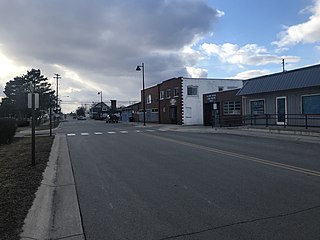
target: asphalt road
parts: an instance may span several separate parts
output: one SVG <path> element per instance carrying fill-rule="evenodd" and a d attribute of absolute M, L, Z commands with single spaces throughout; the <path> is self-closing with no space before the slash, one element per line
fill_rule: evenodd
<path fill-rule="evenodd" d="M 320 239 L 320 171 L 319 144 L 305 143 L 301 141 L 248 136 L 233 134 L 191 133 L 171 131 L 163 131 L 156 126 L 136 126 L 121 124 L 107 124 L 101 121 L 88 120 L 84 121 L 71 120 L 64 123 L 60 131 L 66 133 L 72 162 L 86 240 L 101 239 L 155 239 L 266 239 Z"/>

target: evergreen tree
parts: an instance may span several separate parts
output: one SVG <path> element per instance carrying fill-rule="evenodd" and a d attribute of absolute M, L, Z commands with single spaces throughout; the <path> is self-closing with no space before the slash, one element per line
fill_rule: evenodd
<path fill-rule="evenodd" d="M 38 115 L 40 110 L 49 110 L 47 109 L 54 106 L 57 100 L 54 95 L 55 91 L 51 89 L 51 84 L 47 82 L 49 80 L 41 74 L 40 70 L 32 69 L 31 71 L 27 71 L 27 74 L 15 78 L 6 83 L 4 94 L 6 95 L 5 102 L 6 110 L 10 109 L 9 114 L 14 115 L 19 119 L 30 117 L 31 112 L 28 108 L 28 93 L 34 92 L 39 94 L 39 109 L 37 109 Z"/>

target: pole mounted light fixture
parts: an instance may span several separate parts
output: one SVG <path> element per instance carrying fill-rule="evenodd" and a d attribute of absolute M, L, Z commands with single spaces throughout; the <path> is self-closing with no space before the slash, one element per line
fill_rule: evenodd
<path fill-rule="evenodd" d="M 145 104 L 145 87 L 144 72 L 145 71 L 144 67 L 144 63 L 140 64 L 142 65 L 138 65 L 137 64 L 136 71 L 142 71 L 143 88 L 142 94 L 143 108 L 143 124 L 145 127 L 146 123 L 146 119 L 145 115 L 146 111 Z"/>

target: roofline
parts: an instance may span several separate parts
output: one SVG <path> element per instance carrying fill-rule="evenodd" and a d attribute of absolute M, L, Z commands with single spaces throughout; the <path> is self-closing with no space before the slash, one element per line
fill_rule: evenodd
<path fill-rule="evenodd" d="M 234 81 L 243 81 L 243 79 L 239 79 L 223 78 L 190 78 L 182 77 L 183 80 L 215 80 L 219 81 L 223 80 Z"/>
<path fill-rule="evenodd" d="M 242 80 L 245 82 L 249 81 L 256 80 L 267 77 L 279 75 L 289 73 L 300 71 L 312 68 L 316 68 L 320 67 L 320 64 L 316 64 L 318 65 L 313 65 L 300 68 L 289 70 L 284 71 L 280 72 L 274 73 L 269 74 L 256 77 L 247 79 Z"/>

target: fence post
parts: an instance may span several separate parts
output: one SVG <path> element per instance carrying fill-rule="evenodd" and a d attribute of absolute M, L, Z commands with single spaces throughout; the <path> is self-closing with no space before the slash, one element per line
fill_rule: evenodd
<path fill-rule="evenodd" d="M 306 113 L 305 115 L 305 126 L 307 130 L 308 128 L 308 117 Z"/>
<path fill-rule="evenodd" d="M 266 114 L 266 127 L 268 127 L 268 122 L 269 114 Z"/>

